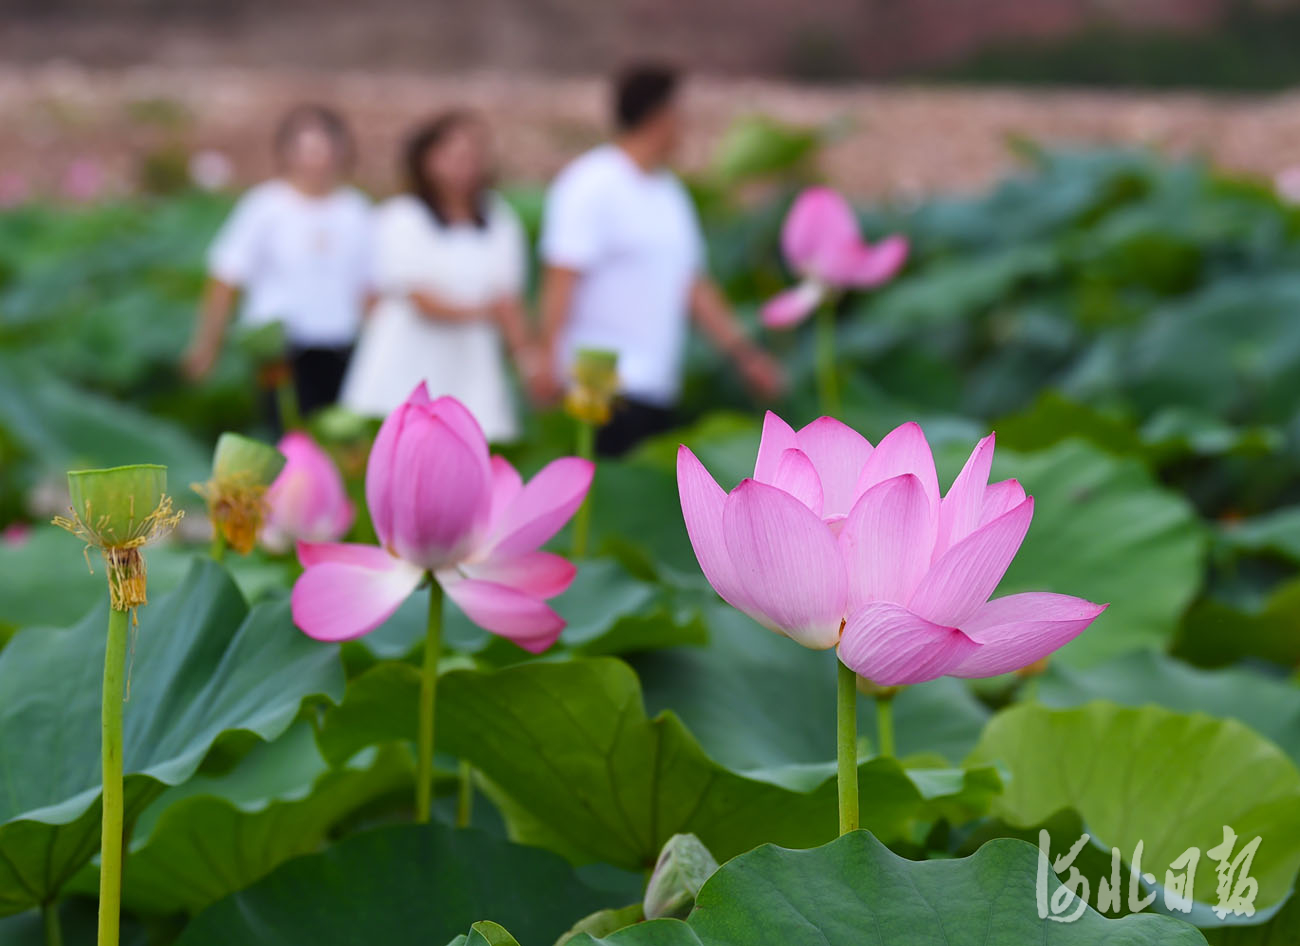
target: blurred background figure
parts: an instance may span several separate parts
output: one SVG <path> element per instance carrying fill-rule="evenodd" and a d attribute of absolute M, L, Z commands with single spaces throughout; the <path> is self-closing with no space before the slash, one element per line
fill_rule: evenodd
<path fill-rule="evenodd" d="M 780 367 L 747 337 L 715 283 L 707 275 L 703 236 L 688 191 L 667 167 L 679 143 L 681 119 L 677 104 L 678 76 L 671 68 L 649 65 L 629 69 L 618 79 L 614 91 L 615 139 L 578 157 L 559 174 L 547 196 L 540 250 L 545 267 L 541 296 L 543 346 L 559 374 L 533 389 L 543 399 L 568 375 L 578 349 L 606 349 L 617 353 L 621 396 L 611 421 L 598 432 L 596 447 L 602 455 L 620 455 L 645 438 L 673 427 L 673 409 L 679 397 L 690 315 L 718 347 L 729 356 L 754 394 L 766 399 L 776 396 L 783 386 Z"/>
<path fill-rule="evenodd" d="M 432 396 L 454 395 L 472 411 L 490 441 L 505 442 L 518 436 L 518 423 L 503 350 L 503 337 L 526 380 L 534 386 L 544 366 L 530 344 L 521 296 L 527 273 L 527 239 L 514 210 L 489 187 L 493 176 L 487 126 L 471 111 L 452 110 L 435 119 L 412 135 L 404 155 L 409 190 L 385 202 L 377 213 L 373 269 L 381 299 L 363 333 L 343 390 L 343 404 L 360 414 L 383 417 L 395 408 L 424 380 Z"/>
<path fill-rule="evenodd" d="M 206 377 L 216 362 L 237 295 L 244 293 L 241 321 L 249 328 L 279 321 L 284 327 L 298 408 L 304 415 L 336 401 L 368 297 L 372 210 L 367 198 L 344 181 L 354 159 L 354 143 L 345 122 L 335 111 L 319 105 L 299 105 L 282 119 L 274 139 L 280 175 L 251 189 L 240 199 L 208 251 L 209 281 L 203 296 L 196 332 L 183 360 L 183 371 L 195 381 Z"/>

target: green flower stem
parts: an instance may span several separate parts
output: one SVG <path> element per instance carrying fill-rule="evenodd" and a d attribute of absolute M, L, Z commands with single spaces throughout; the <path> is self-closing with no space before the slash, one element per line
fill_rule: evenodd
<path fill-rule="evenodd" d="M 98 946 L 117 946 L 119 938 L 121 879 L 123 862 L 124 810 L 123 779 L 123 711 L 124 696 L 123 681 L 129 619 L 128 611 L 110 609 L 102 695 L 102 779 L 103 785 L 100 883 L 98 925 Z"/>
<path fill-rule="evenodd" d="M 890 693 L 876 696 L 875 701 L 878 741 L 878 755 L 882 757 L 894 758 L 895 754 L 893 715 L 892 711 L 894 694 Z"/>
<path fill-rule="evenodd" d="M 54 901 L 47 901 L 41 905 L 44 933 L 44 940 L 45 946 L 62 946 L 63 942 L 60 917 L 58 911 L 58 904 Z"/>
<path fill-rule="evenodd" d="M 226 544 L 220 527 L 214 521 L 213 526 L 213 534 L 210 547 L 210 554 L 213 561 L 218 563 L 223 562 L 226 548 Z"/>
<path fill-rule="evenodd" d="M 860 815 L 859 810 L 857 743 L 857 722 L 856 707 L 857 689 L 855 672 L 837 659 L 838 676 L 837 681 L 837 738 L 839 821 L 840 835 L 845 834 L 858 828 Z"/>
<path fill-rule="evenodd" d="M 817 309 L 815 332 L 815 370 L 822 412 L 830 416 L 838 416 L 840 409 L 840 400 L 838 380 L 836 370 L 836 322 L 833 302 L 828 299 Z"/>
<path fill-rule="evenodd" d="M 456 824 L 457 828 L 468 828 L 471 822 L 474 798 L 474 791 L 472 781 L 472 768 L 468 760 L 461 759 L 459 766 L 459 787 Z"/>
<path fill-rule="evenodd" d="M 301 429 L 303 425 L 299 403 L 291 369 L 286 369 L 283 378 L 276 384 L 275 395 L 281 426 L 284 431 L 291 431 Z"/>
<path fill-rule="evenodd" d="M 573 528 L 573 547 L 572 554 L 575 559 L 585 557 L 588 543 L 591 497 L 589 493 L 575 514 Z M 595 425 L 587 421 L 577 420 L 577 441 L 576 452 L 579 457 L 594 462 Z"/>
<path fill-rule="evenodd" d="M 420 699 L 418 711 L 416 805 L 415 823 L 427 823 L 431 816 L 435 713 L 438 666 L 441 648 L 443 600 L 443 592 L 436 579 L 429 578 L 430 597 L 426 641 L 421 680 Z"/>

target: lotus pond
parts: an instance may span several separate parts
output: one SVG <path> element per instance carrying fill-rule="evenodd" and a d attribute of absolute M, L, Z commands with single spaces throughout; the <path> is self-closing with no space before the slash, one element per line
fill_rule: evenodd
<path fill-rule="evenodd" d="M 1025 170 L 984 195 L 860 213 L 867 234 L 905 233 L 911 248 L 905 269 L 884 288 L 840 296 L 833 313 L 837 421 L 820 421 L 818 336 L 810 324 L 763 336 L 791 373 L 790 393 L 766 420 L 716 353 L 693 348 L 681 428 L 614 462 L 574 460 L 574 422 L 560 411 L 530 417 L 526 437 L 494 460 L 450 405 L 417 397 L 382 429 L 327 411 L 282 449 L 292 469 L 321 470 L 312 503 L 337 511 L 306 527 L 270 489 L 263 541 L 244 555 L 238 527 L 213 550 L 196 484 L 217 489 L 225 462 L 275 483 L 283 456 L 261 469 L 255 442 L 227 438 L 213 470 L 213 445 L 224 430 L 259 438 L 253 353 L 233 346 L 205 385 L 188 387 L 174 368 L 191 328 L 205 245 L 229 202 L 197 193 L 76 209 L 31 205 L 0 215 L 0 931 L 4 945 L 102 943 L 101 891 L 120 882 L 120 942 L 131 944 L 778 946 L 793 944 L 1300 944 L 1300 438 L 1300 214 L 1258 183 L 1138 152 L 1028 153 Z M 704 193 L 713 269 L 755 328 L 761 304 L 789 286 L 779 232 L 794 191 L 778 188 L 756 206 Z M 115 481 L 72 478 L 74 537 L 49 521 L 69 513 L 67 470 L 165 464 L 166 488 L 148 466 Z M 429 511 L 401 492 L 413 470 L 434 470 L 450 501 Z M 343 538 L 371 551 L 291 553 L 293 538 Z M 105 510 L 121 488 L 142 503 L 115 533 Z"/>

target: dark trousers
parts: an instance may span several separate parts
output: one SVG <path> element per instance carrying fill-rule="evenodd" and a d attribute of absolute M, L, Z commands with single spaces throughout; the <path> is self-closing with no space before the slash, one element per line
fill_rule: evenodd
<path fill-rule="evenodd" d="M 675 411 L 671 408 L 655 405 L 629 398 L 621 398 L 615 404 L 610 422 L 598 430 L 595 443 L 597 455 L 604 457 L 617 457 L 626 453 L 646 439 L 669 430 L 675 426 Z"/>
<path fill-rule="evenodd" d="M 334 404 L 337 400 L 353 349 L 351 345 L 339 347 L 317 347 L 291 348 L 287 357 L 300 416 L 305 418 L 318 409 Z M 267 413 L 277 434 L 283 433 L 285 427 L 284 420 L 280 415 L 278 399 L 273 389 L 266 396 Z"/>

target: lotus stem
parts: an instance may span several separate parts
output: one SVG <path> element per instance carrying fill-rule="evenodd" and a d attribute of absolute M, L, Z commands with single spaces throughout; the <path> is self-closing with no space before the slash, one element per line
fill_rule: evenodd
<path fill-rule="evenodd" d="M 840 399 L 835 357 L 836 341 L 836 321 L 833 301 L 827 300 L 817 310 L 815 330 L 815 370 L 822 412 L 829 416 L 838 416 L 840 409 Z"/>
<path fill-rule="evenodd" d="M 63 940 L 57 902 L 51 900 L 41 904 L 45 946 L 62 946 Z"/>
<path fill-rule="evenodd" d="M 857 694 L 856 673 L 837 659 L 838 676 L 837 681 L 837 740 L 839 823 L 839 833 L 843 835 L 858 828 L 860 815 L 859 811 L 856 702 Z"/>
<path fill-rule="evenodd" d="M 287 431 L 302 429 L 303 425 L 299 403 L 293 377 L 292 369 L 287 366 L 277 380 L 275 388 L 276 404 L 282 430 Z"/>
<path fill-rule="evenodd" d="M 443 592 L 437 581 L 431 578 L 429 583 L 430 595 L 425 650 L 423 662 L 418 712 L 416 801 L 415 823 L 428 823 L 431 817 L 436 694 L 442 630 Z"/>
<path fill-rule="evenodd" d="M 210 547 L 210 554 L 213 561 L 219 563 L 224 560 L 226 545 L 220 526 L 214 522 L 213 525 L 213 534 Z"/>
<path fill-rule="evenodd" d="M 592 499 L 589 492 L 576 512 L 573 522 L 573 545 L 572 554 L 574 558 L 584 558 L 587 550 Z M 576 451 L 578 456 L 594 462 L 595 425 L 589 421 L 579 419 L 577 423 L 577 440 Z"/>
<path fill-rule="evenodd" d="M 878 739 L 878 756 L 893 758 L 895 754 L 894 732 L 892 707 L 894 694 L 890 692 L 875 696 L 875 704 Z"/>
<path fill-rule="evenodd" d="M 102 821 L 98 937 L 98 946 L 117 946 L 119 939 L 120 907 L 124 828 L 123 765 L 123 678 L 128 634 L 129 612 L 110 608 L 102 694 Z"/>
<path fill-rule="evenodd" d="M 468 760 L 461 759 L 459 766 L 459 787 L 456 824 L 458 828 L 469 828 L 472 817 L 474 798 L 474 791 L 472 781 L 472 767 Z"/>

